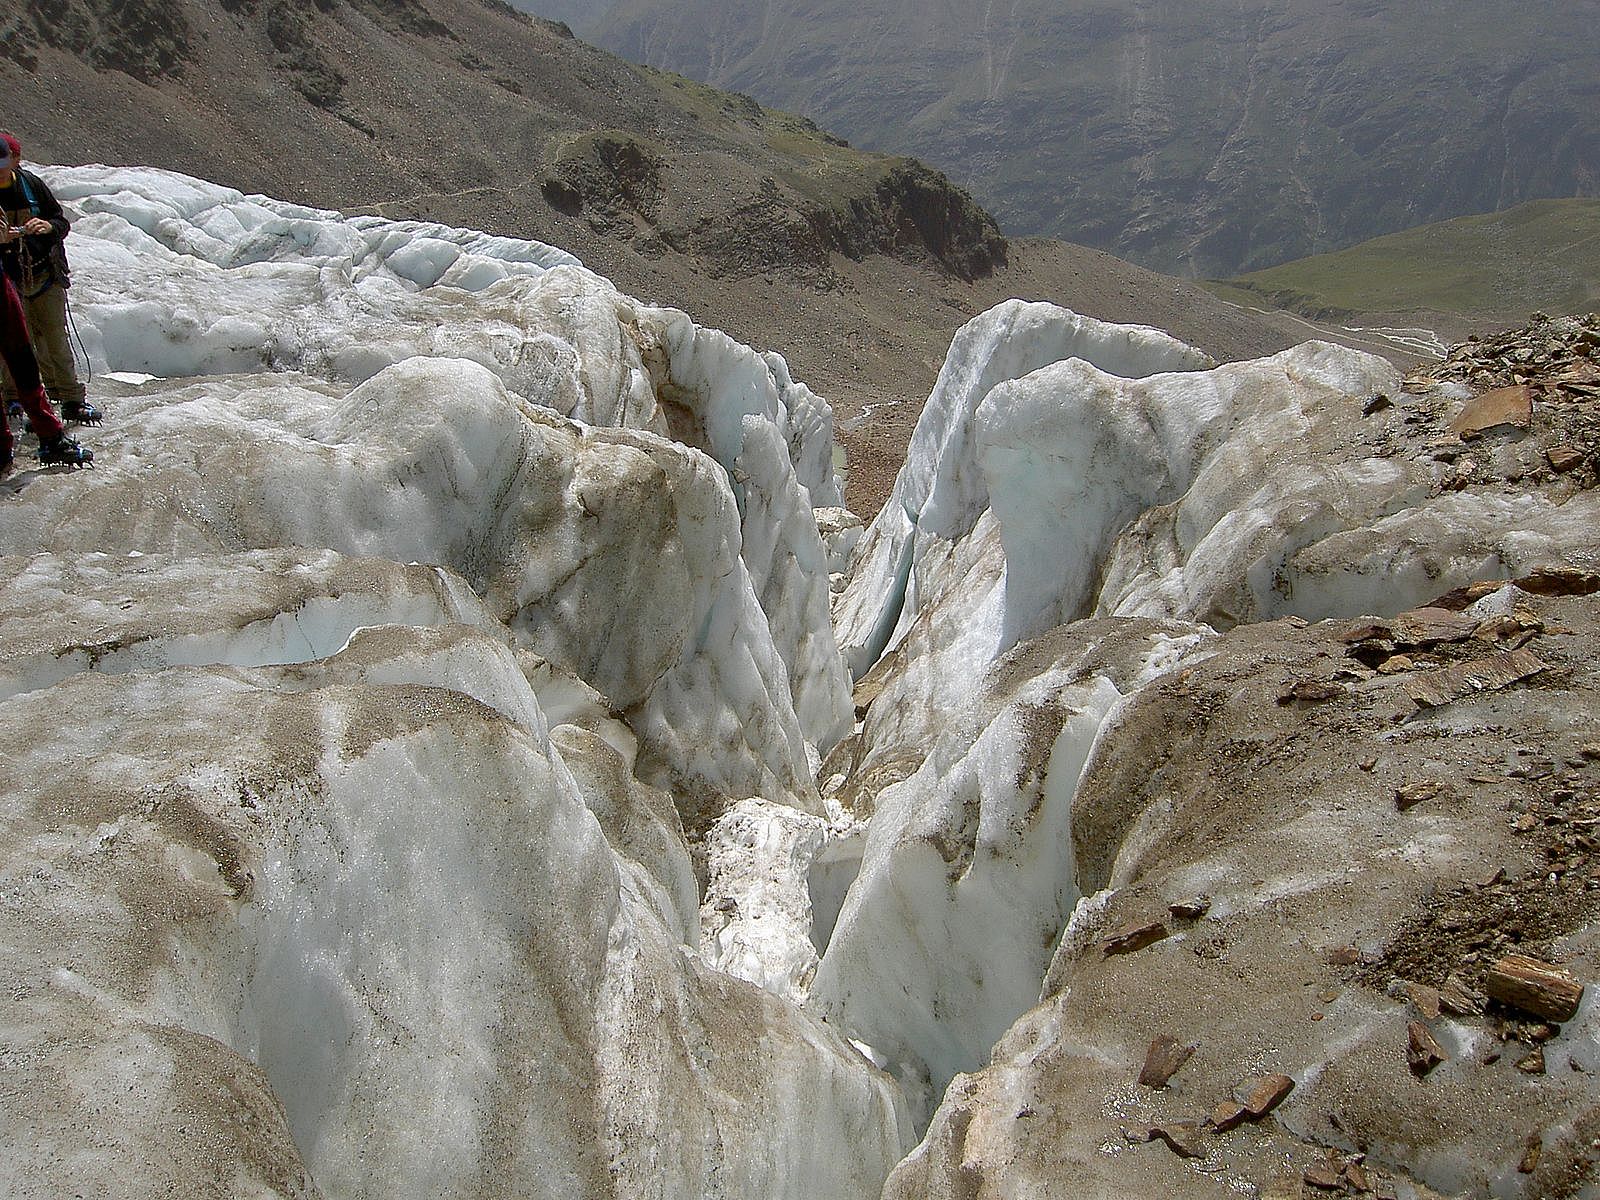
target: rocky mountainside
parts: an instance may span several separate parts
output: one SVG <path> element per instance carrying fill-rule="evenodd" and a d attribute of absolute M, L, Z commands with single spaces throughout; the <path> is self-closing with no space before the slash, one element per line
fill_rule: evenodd
<path fill-rule="evenodd" d="M 698 0 L 618 0 L 578 27 L 585 37 L 638 61 L 667 67 L 808 115 L 866 147 L 899 147 L 941 168 L 994 212 L 1008 234 L 1045 234 L 1102 248 L 1159 270 L 1193 276 L 1232 275 L 1439 219 L 1500 209 L 1531 198 L 1594 195 L 1600 184 L 1600 71 L 1582 33 L 1600 22 L 1598 0 L 1562 0 L 1511 13 L 1493 0 L 1471 0 L 1445 7 L 1422 0 L 1206 0 L 1182 5 L 1136 0 L 1003 0 L 978 7 L 890 0 L 778 0 L 758 6 Z"/>
<path fill-rule="evenodd" d="M 151 164 L 318 206 L 432 220 L 560 244 L 634 294 L 675 304 L 761 348 L 777 349 L 847 417 L 873 414 L 846 432 L 856 504 L 871 510 L 884 498 L 953 330 L 974 314 L 1011 295 L 1054 300 L 1099 317 L 1170 327 L 1222 360 L 1280 349 L 1304 335 L 1303 328 L 1246 313 L 1197 290 L 1076 246 L 1000 239 L 993 222 L 962 193 L 916 161 L 858 153 L 806 121 L 684 79 L 631 65 L 492 0 L 248 0 L 123 3 L 106 0 L 53 0 L 0 14 L 0 84 L 21 102 L 10 119 L 36 161 Z"/>

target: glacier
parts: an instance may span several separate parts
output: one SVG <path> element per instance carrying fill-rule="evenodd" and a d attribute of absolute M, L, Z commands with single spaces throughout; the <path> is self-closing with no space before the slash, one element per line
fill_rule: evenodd
<path fill-rule="evenodd" d="M 1545 465 L 1553 428 L 1463 444 L 1448 425 L 1469 395 L 1449 386 L 1415 389 L 1382 360 L 1320 343 L 1223 366 L 1166 334 L 1015 299 L 957 333 L 886 507 L 864 524 L 844 508 L 829 408 L 786 365 L 672 309 L 626 297 L 559 248 L 459 229 L 313 210 L 149 168 L 46 168 L 75 219 L 73 314 L 111 420 L 92 432 L 93 472 L 20 471 L 0 483 L 0 943 L 3 1194 L 616 1197 L 1261 1196 L 1319 1161 L 1367 1169 L 1402 1195 L 1540 1196 L 1581 1177 L 1600 1041 L 1593 1001 L 1539 1044 L 1549 1075 L 1518 1073 L 1482 1013 L 1427 1017 L 1451 1059 L 1424 1083 L 1404 1067 L 1409 985 L 1442 985 L 1443 942 L 1469 976 L 1516 937 L 1586 972 L 1600 952 L 1582 878 L 1528 831 L 1582 829 L 1598 753 L 1600 492 Z M 1223 1130 L 1200 1121 L 1249 1077 L 1282 1070 L 1295 1089 L 1273 1118 Z M 1147 1043 L 1166 1032 L 1199 1047 L 1170 1087 L 1136 1085 Z M 1525 674 L 1423 703 L 1457 673 L 1511 657 Z M 1189 1121 L 1193 1156 L 1137 1135 Z M 1125 953 L 1121 933 L 1158 924 L 1162 936 Z M 1430 802 L 1399 810 L 1393 796 L 1422 780 Z"/>

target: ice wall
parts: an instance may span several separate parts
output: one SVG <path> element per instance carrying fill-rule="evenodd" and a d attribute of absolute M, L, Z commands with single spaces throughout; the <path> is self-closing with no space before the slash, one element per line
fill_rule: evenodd
<path fill-rule="evenodd" d="M 1198 356 L 1146 332 L 1119 331 L 1056 309 L 1011 302 L 974 321 L 956 337 L 893 493 L 859 547 L 837 613 L 866 720 L 822 765 L 825 799 L 872 818 L 864 859 L 818 967 L 809 1003 L 874 1048 L 914 1093 L 981 1065 L 995 1037 L 1037 1000 L 1042 961 L 1078 897 L 1075 863 L 1058 847 L 1073 834 L 1078 775 L 1101 739 L 1114 736 L 1123 702 L 1220 629 L 1274 618 L 1397 613 L 1472 581 L 1582 558 L 1600 515 L 1596 493 L 1461 487 L 1449 464 L 1410 430 L 1449 425 L 1449 400 L 1421 397 L 1377 423 L 1368 419 L 1401 391 L 1395 369 L 1376 358 L 1314 342 L 1268 359 L 1201 370 Z M 1492 444 L 1473 452 L 1514 480 L 1539 470 L 1539 448 Z M 1039 729 L 1052 730 L 1053 755 L 1029 748 Z M 1063 660 L 1043 650 L 1077 640 L 1081 649 Z"/>
<path fill-rule="evenodd" d="M 18 471 L 5 481 L 0 531 L 0 750 L 9 765 L 0 808 L 0 974 L 11 982 L 0 1037 L 14 1052 L 0 1152 L 22 1194 L 329 1196 L 871 1196 L 910 1141 L 899 1088 L 842 1038 L 784 999 L 761 936 L 751 985 L 697 954 L 706 831 L 742 799 L 798 829 L 820 824 L 812 764 L 850 726 L 848 680 L 826 619 L 829 566 L 812 508 L 837 506 L 829 409 L 770 356 L 623 296 L 558 250 L 441 227 L 337 217 L 151 170 L 51 169 L 74 224 L 74 308 L 111 420 L 84 436 L 98 452 L 94 472 Z M 737 871 L 724 896 L 759 923 L 757 879 Z M 811 961 L 803 908 L 784 917 Z"/>
<path fill-rule="evenodd" d="M 340 215 L 237 192 L 173 173 L 142 168 L 49 168 L 57 194 L 81 215 L 70 236 L 79 278 L 73 292 L 75 317 L 94 369 L 169 377 L 294 371 L 338 395 L 411 358 L 467 360 L 494 374 L 512 396 L 593 426 L 634 428 L 671 436 L 714 457 L 736 493 L 740 515 L 739 545 L 764 610 L 806 740 L 825 750 L 849 727 L 848 684 L 829 625 L 826 557 L 810 510 L 841 503 L 831 461 L 832 417 L 827 404 L 792 379 L 781 356 L 758 353 L 674 310 L 640 304 L 554 247 L 426 223 Z M 414 390 L 406 399 L 426 413 L 451 385 L 440 377 L 435 388 Z"/>
<path fill-rule="evenodd" d="M 688 873 L 688 847 L 641 805 L 638 790 L 605 770 L 604 705 L 577 712 L 572 684 L 520 661 L 480 610 L 473 625 L 363 628 L 335 653 L 297 665 L 242 666 L 249 627 L 219 614 L 211 636 L 241 635 L 218 666 L 156 666 L 132 674 L 87 670 L 9 700 L 0 713 L 0 741 L 12 770 L 0 823 L 0 967 L 12 984 L 5 1039 L 19 1054 L 7 1086 L 29 1101 L 9 1111 L 2 1137 L 21 1194 L 200 1194 L 220 1184 L 234 1194 L 359 1196 L 503 1194 L 581 1196 L 870 1194 L 905 1146 L 896 1092 L 841 1040 L 756 988 L 713 974 L 683 953 L 672 880 Z M 205 578 L 223 594 L 242 595 L 276 565 L 337 604 L 397 598 L 401 612 L 439 591 L 433 579 L 377 563 L 281 554 L 210 558 Z M 159 589 L 138 600 L 139 559 L 102 568 L 64 616 L 131 643 L 164 620 Z M 0 602 L 0 626 L 33 629 L 48 586 L 17 582 Z M 558 751 L 532 679 L 571 723 Z M 612 846 L 606 832 L 633 828 L 632 846 Z M 784 1142 L 801 1119 L 817 1142 Z M 175 583 L 182 559 L 153 564 Z M 106 614 L 108 597 L 134 598 Z"/>

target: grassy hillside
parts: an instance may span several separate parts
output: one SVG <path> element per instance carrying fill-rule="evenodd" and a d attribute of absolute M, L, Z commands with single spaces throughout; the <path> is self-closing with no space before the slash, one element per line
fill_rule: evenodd
<path fill-rule="evenodd" d="M 1222 298 L 1253 305 L 1288 309 L 1314 318 L 1345 318 L 1364 314 L 1415 315 L 1457 314 L 1470 325 L 1521 322 L 1530 312 L 1579 313 L 1600 309 L 1600 199 L 1533 201 L 1503 212 L 1460 218 L 1374 239 L 1342 251 L 1306 258 L 1208 285 Z"/>

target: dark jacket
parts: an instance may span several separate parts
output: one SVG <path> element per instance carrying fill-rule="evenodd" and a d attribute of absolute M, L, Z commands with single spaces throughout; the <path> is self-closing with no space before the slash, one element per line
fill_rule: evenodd
<path fill-rule="evenodd" d="M 28 235 L 17 241 L 0 246 L 0 265 L 25 299 L 40 295 L 53 285 L 70 286 L 70 272 L 63 242 L 71 226 L 53 192 L 37 175 L 20 167 L 14 174 L 11 185 L 0 190 L 0 208 L 10 225 L 20 226 L 35 216 L 49 221 L 53 232 L 43 235 Z"/>

